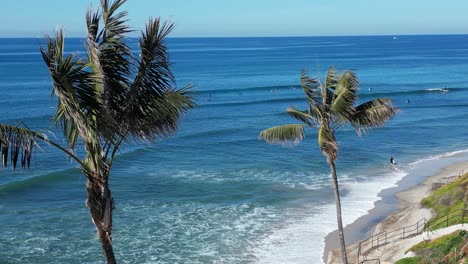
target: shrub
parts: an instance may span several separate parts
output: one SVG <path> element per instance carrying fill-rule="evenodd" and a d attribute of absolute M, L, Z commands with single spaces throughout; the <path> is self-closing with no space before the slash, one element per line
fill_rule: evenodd
<path fill-rule="evenodd" d="M 454 189 L 451 196 L 452 196 L 452 200 L 455 201 L 463 200 L 465 192 L 463 188 L 462 187 L 458 187 Z"/>
<path fill-rule="evenodd" d="M 422 199 L 421 204 L 421 205 L 426 208 L 430 208 L 432 207 L 432 203 L 430 198 L 429 197 Z"/>
<path fill-rule="evenodd" d="M 445 193 L 445 194 L 441 196 L 438 200 L 438 204 L 444 206 L 450 206 L 452 197 L 451 193 Z"/>
<path fill-rule="evenodd" d="M 401 259 L 394 263 L 397 264 L 420 264 L 423 258 L 419 256 L 415 256 L 417 257 L 410 257 Z"/>

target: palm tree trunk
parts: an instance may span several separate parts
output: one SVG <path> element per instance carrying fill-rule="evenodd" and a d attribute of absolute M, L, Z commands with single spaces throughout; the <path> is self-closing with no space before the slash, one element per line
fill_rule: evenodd
<path fill-rule="evenodd" d="M 114 254 L 112 245 L 111 232 L 105 232 L 98 228 L 97 227 L 97 231 L 99 239 L 100 239 L 104 254 L 106 258 L 106 262 L 109 264 L 116 264 L 116 260 Z"/>
<path fill-rule="evenodd" d="M 335 196 L 336 207 L 337 219 L 338 231 L 341 249 L 342 260 L 343 264 L 348 264 L 347 257 L 346 247 L 345 243 L 343 226 L 342 222 L 341 205 L 339 190 L 335 164 L 333 160 L 329 159 L 328 162 L 330 165 L 331 172 L 332 176 L 333 184 Z"/>
<path fill-rule="evenodd" d="M 116 261 L 113 250 L 111 233 L 112 229 L 112 221 L 113 201 L 111 193 L 108 187 L 107 177 L 94 174 L 93 177 L 89 177 L 86 186 L 88 199 L 87 200 L 87 205 L 90 211 L 92 220 L 96 228 L 99 239 L 100 239 L 105 257 L 108 264 L 115 264 Z"/>

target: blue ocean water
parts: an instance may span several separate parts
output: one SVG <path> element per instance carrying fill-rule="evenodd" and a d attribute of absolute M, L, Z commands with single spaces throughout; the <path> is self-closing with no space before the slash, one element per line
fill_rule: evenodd
<path fill-rule="evenodd" d="M 361 82 L 360 99 L 364 101 L 377 97 L 391 97 L 402 111 L 383 128 L 374 129 L 363 138 L 358 138 L 350 127 L 344 127 L 337 135 L 340 146 L 337 168 L 342 189 L 345 223 L 350 223 L 371 208 L 380 190 L 393 186 L 404 176 L 420 178 L 427 176 L 449 163 L 465 159 L 468 155 L 467 139 L 468 93 L 468 35 L 442 35 L 435 36 L 299 37 L 271 38 L 177 38 L 168 40 L 173 69 L 180 87 L 194 83 L 198 107 L 182 119 L 178 133 L 170 138 L 153 143 L 133 144 L 124 147 L 115 162 L 111 175 L 111 186 L 116 202 L 114 218 L 113 246 L 121 263 L 321 263 L 324 236 L 335 229 L 334 199 L 330 183 L 328 167 L 317 147 L 315 131 L 309 131 L 305 141 L 294 148 L 269 145 L 258 140 L 258 133 L 265 128 L 293 121 L 283 112 L 287 106 L 305 107 L 304 97 L 298 85 L 300 70 L 307 67 L 312 76 L 322 75 L 329 66 L 356 70 Z M 31 170 L 0 169 L 0 263 L 102 263 L 101 248 L 84 202 L 86 198 L 83 176 L 71 160 L 45 144 L 33 157 Z M 0 39 L 0 122 L 15 124 L 22 121 L 32 128 L 41 130 L 60 141 L 60 133 L 50 122 L 56 102 L 50 97 L 51 84 L 38 50 L 42 39 Z M 82 52 L 83 39 L 67 39 L 66 52 Z M 386 164 L 392 154 L 399 164 L 397 171 Z M 137 41 L 132 39 L 131 44 L 137 50 Z"/>

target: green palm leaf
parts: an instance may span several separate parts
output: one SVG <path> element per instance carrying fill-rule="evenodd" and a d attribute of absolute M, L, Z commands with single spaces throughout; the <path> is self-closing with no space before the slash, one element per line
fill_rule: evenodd
<path fill-rule="evenodd" d="M 325 79 L 325 87 L 326 87 L 333 90 L 335 89 L 339 79 L 340 79 L 340 76 L 336 67 L 332 66 L 327 70 L 327 71 Z"/>
<path fill-rule="evenodd" d="M 353 117 L 355 112 L 354 105 L 357 99 L 357 93 L 359 85 L 359 82 L 356 75 L 349 71 L 345 71 L 338 80 L 335 87 L 333 99 L 331 103 L 331 109 L 332 113 L 340 118 L 345 120 L 349 120 Z"/>
<path fill-rule="evenodd" d="M 169 90 L 158 96 L 149 99 L 143 96 L 137 98 L 139 99 L 133 103 L 129 109 L 127 120 L 128 133 L 136 139 L 148 140 L 154 137 L 164 137 L 169 135 L 176 130 L 180 116 L 195 106 L 190 87 L 177 90 Z"/>
<path fill-rule="evenodd" d="M 121 134 L 119 122 L 122 119 L 124 107 L 127 103 L 126 99 L 130 84 L 133 63 L 131 59 L 133 55 L 125 40 L 126 34 L 132 31 L 126 23 L 127 11 L 118 12 L 118 9 L 127 1 L 123 0 L 108 1 L 110 0 L 101 0 L 102 12 L 97 11 L 93 13 L 89 10 L 87 14 L 88 38 L 88 44 L 86 48 L 88 55 L 88 61 L 93 73 L 99 80 L 94 83 L 94 90 L 96 94 L 96 98 L 100 101 L 99 115 L 96 116 L 96 123 L 98 135 L 103 137 L 108 141 L 112 141 L 119 134 Z M 99 26 L 99 22 L 102 18 L 102 29 L 98 32 Z"/>
<path fill-rule="evenodd" d="M 98 32 L 99 28 L 99 22 L 101 15 L 99 11 L 93 12 L 91 8 L 89 8 L 86 14 L 86 22 L 88 33 L 88 41 L 96 42 Z"/>
<path fill-rule="evenodd" d="M 125 123 L 120 124 L 136 139 L 150 139 L 154 137 L 167 136 L 176 130 L 179 117 L 189 109 L 195 107 L 194 99 L 192 98 L 191 85 L 181 89 L 172 88 L 175 86 L 174 76 L 170 70 L 170 65 L 167 53 L 167 48 L 164 39 L 173 29 L 173 24 L 168 22 L 161 22 L 159 18 L 150 20 L 140 40 L 140 45 L 141 51 L 137 73 L 128 93 L 124 117 Z"/>
<path fill-rule="evenodd" d="M 399 110 L 393 106 L 393 100 L 386 98 L 379 98 L 364 103 L 356 107 L 356 112 L 352 119 L 351 123 L 358 133 L 359 134 L 366 132 L 369 128 L 381 126 L 388 120 L 392 118 Z"/>
<path fill-rule="evenodd" d="M 337 69 L 336 68 L 332 66 L 327 70 L 325 79 L 325 83 L 321 85 L 323 86 L 321 87 L 322 91 L 322 100 L 323 104 L 328 105 L 330 105 L 334 97 L 334 91 L 337 85 L 340 76 Z"/>
<path fill-rule="evenodd" d="M 308 100 L 312 103 L 319 103 L 317 100 L 321 95 L 320 85 L 317 79 L 311 78 L 307 75 L 307 72 L 304 68 L 301 72 L 300 78 L 301 86 Z"/>
<path fill-rule="evenodd" d="M 130 91 L 130 98 L 141 95 L 150 95 L 152 96 L 161 94 L 170 89 L 174 86 L 175 81 L 170 69 L 170 65 L 167 53 L 167 48 L 164 40 L 167 35 L 173 30 L 174 26 L 172 23 L 166 22 L 161 23 L 160 18 L 155 19 L 150 19 L 146 27 L 146 31 L 142 33 L 142 36 L 140 40 L 140 47 L 141 51 L 137 74 Z"/>
<path fill-rule="evenodd" d="M 313 126 L 315 122 L 316 124 L 317 122 L 317 117 L 312 115 L 305 111 L 301 111 L 293 108 L 292 107 L 288 107 L 286 110 L 287 113 L 292 117 L 304 123 L 308 126 Z"/>
<path fill-rule="evenodd" d="M 26 128 L 25 128 L 3 124 L 0 124 L 0 143 L 2 158 L 2 166 L 6 168 L 8 161 L 8 156 L 10 153 L 10 157 L 12 168 L 15 169 L 17 165 L 18 158 L 20 153 L 22 154 L 21 164 L 23 168 L 25 167 L 29 167 L 33 148 L 33 144 L 35 141 L 36 133 Z"/>
<path fill-rule="evenodd" d="M 10 149 L 12 168 L 15 170 L 20 153 L 22 154 L 21 161 L 21 166 L 29 168 L 34 146 L 38 146 L 38 140 L 42 140 L 46 143 L 54 146 L 68 155 L 80 164 L 84 170 L 88 170 L 89 168 L 71 152 L 52 141 L 43 134 L 29 129 L 22 124 L 20 126 L 16 126 L 5 124 L 0 124 L 0 144 L 2 159 L 2 163 L 3 167 L 6 167 L 8 160 L 8 150 Z"/>
<path fill-rule="evenodd" d="M 323 126 L 318 129 L 318 144 L 323 154 L 327 157 L 329 161 L 333 161 L 336 159 L 338 150 L 338 145 L 335 138 L 333 131 Z"/>
<path fill-rule="evenodd" d="M 93 86 L 97 81 L 93 74 L 86 69 L 88 65 L 80 60 L 76 60 L 74 55 L 70 55 L 64 58 L 64 38 L 62 30 L 58 30 L 53 40 L 48 35 L 46 38 L 47 48 L 41 47 L 41 53 L 45 63 L 48 67 L 52 80 L 53 95 L 57 96 L 58 100 L 58 104 L 54 121 L 62 126 L 64 135 L 68 142 L 68 147 L 73 148 L 76 142 L 77 136 L 76 131 L 79 131 L 83 136 L 87 137 L 90 125 L 88 116 L 97 116 L 100 109 L 99 103 L 96 99 Z"/>
<path fill-rule="evenodd" d="M 259 136 L 262 139 L 269 143 L 278 144 L 278 143 L 283 144 L 298 144 L 305 137 L 303 125 L 297 124 L 287 124 L 289 125 L 284 125 L 270 128 L 262 131 Z"/>

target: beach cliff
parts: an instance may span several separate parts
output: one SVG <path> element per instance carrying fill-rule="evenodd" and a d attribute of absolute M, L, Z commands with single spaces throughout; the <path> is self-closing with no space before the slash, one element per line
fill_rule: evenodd
<path fill-rule="evenodd" d="M 459 162 L 446 167 L 436 174 L 427 178 L 424 182 L 405 191 L 399 192 L 395 195 L 397 199 L 398 209 L 385 217 L 384 220 L 373 224 L 371 220 L 376 218 L 371 214 L 378 214 L 378 208 L 372 209 L 369 214 L 360 218 L 345 228 L 345 234 L 349 236 L 347 248 L 349 263 L 359 263 L 358 258 L 359 242 L 366 238 L 380 233 L 384 231 L 389 232 L 413 225 L 419 228 L 418 223 L 422 223 L 425 219 L 429 220 L 435 214 L 432 210 L 425 208 L 421 205 L 421 200 L 429 195 L 435 190 L 459 177 L 461 172 L 468 167 L 468 162 Z M 367 259 L 379 259 L 381 263 L 392 263 L 406 256 L 405 251 L 415 244 L 425 239 L 428 239 L 429 234 L 426 235 L 422 234 L 411 239 L 398 239 L 388 243 L 383 246 L 371 251 L 366 254 Z M 330 264 L 341 263 L 340 258 L 340 252 L 335 241 L 336 232 L 331 232 L 325 239 L 324 262 Z M 468 230 L 467 224 L 453 227 L 441 232 L 430 234 L 432 237 L 446 234 L 458 228 Z M 364 237 L 362 232 L 367 233 Z"/>

